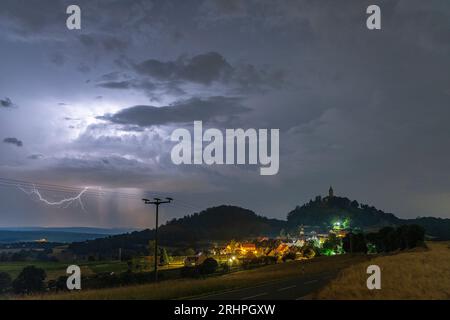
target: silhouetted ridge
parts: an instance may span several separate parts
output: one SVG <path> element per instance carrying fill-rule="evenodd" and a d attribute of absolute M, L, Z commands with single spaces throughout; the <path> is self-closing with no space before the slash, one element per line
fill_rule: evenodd
<path fill-rule="evenodd" d="M 352 227 L 367 228 L 373 228 L 398 224 L 402 221 L 391 213 L 386 213 L 372 206 L 361 204 L 354 200 L 352 201 L 345 197 L 327 197 L 323 198 L 319 196 L 301 206 L 297 206 L 293 211 L 289 212 L 287 218 L 289 226 L 307 225 L 322 226 L 329 226 L 332 221 L 348 219 Z"/>
<path fill-rule="evenodd" d="M 235 206 L 225 205 L 209 208 L 204 211 L 169 221 L 159 228 L 159 241 L 162 246 L 191 247 L 208 246 L 211 242 L 249 239 L 261 236 L 278 236 L 281 230 L 289 231 L 293 236 L 298 233 L 299 225 L 320 227 L 321 231 L 326 232 L 334 221 L 341 220 L 347 221 L 352 228 L 360 228 L 365 231 L 373 231 L 388 226 L 398 226 L 406 224 L 416 224 L 424 227 L 427 236 L 439 240 L 450 240 L 450 219 L 431 218 L 401 219 L 391 213 L 387 213 L 372 206 L 358 203 L 347 198 L 334 196 L 332 188 L 330 188 L 329 196 L 323 198 L 319 196 L 305 204 L 297 207 L 287 214 L 287 221 L 266 218 L 258 215 L 250 210 Z M 149 240 L 154 239 L 154 230 L 147 230 L 71 244 L 69 248 L 75 253 L 85 255 L 94 253 L 99 256 L 115 256 L 120 248 L 125 255 L 127 252 L 147 254 Z"/>

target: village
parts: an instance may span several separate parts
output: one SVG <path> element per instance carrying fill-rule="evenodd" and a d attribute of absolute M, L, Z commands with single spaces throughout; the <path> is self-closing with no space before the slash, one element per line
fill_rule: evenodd
<path fill-rule="evenodd" d="M 273 238 L 265 237 L 261 237 L 244 241 L 237 241 L 233 240 L 221 246 L 215 245 L 208 250 L 201 251 L 194 255 L 186 257 L 184 261 L 184 266 L 189 267 L 201 265 L 208 258 L 213 258 L 220 264 L 226 263 L 230 267 L 249 264 L 286 262 L 288 260 L 300 260 L 311 259 L 318 255 L 323 255 L 330 256 L 344 253 L 342 241 L 350 232 L 356 232 L 356 230 L 350 228 L 347 221 L 336 221 L 330 227 L 328 233 L 320 233 L 320 227 L 301 226 L 295 236 L 282 231 L 279 236 Z"/>

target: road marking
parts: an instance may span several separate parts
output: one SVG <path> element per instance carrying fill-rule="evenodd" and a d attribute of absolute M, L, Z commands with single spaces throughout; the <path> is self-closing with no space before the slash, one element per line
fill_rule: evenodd
<path fill-rule="evenodd" d="M 277 291 L 282 291 L 287 290 L 293 288 L 297 287 L 295 286 L 297 285 L 294 285 L 290 286 L 278 289 Z"/>
<path fill-rule="evenodd" d="M 263 296 L 269 294 L 267 293 L 262 293 L 260 294 L 259 294 L 243 298 L 240 300 L 247 300 L 258 297 Z"/>
<path fill-rule="evenodd" d="M 304 284 L 309 284 L 314 283 L 319 281 L 317 280 L 312 280 L 310 281 L 304 282 Z"/>

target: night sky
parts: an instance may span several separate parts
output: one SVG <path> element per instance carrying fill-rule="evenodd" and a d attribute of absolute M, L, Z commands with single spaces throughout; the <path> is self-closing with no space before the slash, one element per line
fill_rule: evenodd
<path fill-rule="evenodd" d="M 153 208 L 143 206 L 139 196 L 173 196 L 176 202 L 162 208 L 162 221 L 221 204 L 239 205 L 266 216 L 284 219 L 289 211 L 319 194 L 324 195 L 332 184 L 336 195 L 349 197 L 402 217 L 435 216 L 450 218 L 450 2 L 446 0 L 333 1 L 299 0 L 261 0 L 117 1 L 1 0 L 0 5 L 0 177 L 106 191 L 102 197 L 88 195 L 82 198 L 86 211 L 76 204 L 66 207 L 48 205 L 13 186 L 0 186 L 0 226 L 81 226 L 146 228 L 153 226 Z M 280 128 L 280 170 L 276 176 L 260 176 L 258 166 L 215 165 L 177 166 L 171 162 L 170 152 L 175 143 L 169 139 L 174 128 L 192 128 L 193 120 L 202 120 L 205 126 L 217 128 Z M 377 3 L 382 9 L 382 30 L 366 29 L 366 7 Z M 82 12 L 82 30 L 67 30 L 66 25 L 66 6 L 78 4 Z M 46 198 L 58 201 L 62 195 L 41 191 Z"/>

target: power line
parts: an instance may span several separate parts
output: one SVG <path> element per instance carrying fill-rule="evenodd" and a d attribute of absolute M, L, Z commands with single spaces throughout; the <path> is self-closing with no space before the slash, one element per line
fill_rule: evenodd
<path fill-rule="evenodd" d="M 69 194 L 77 193 L 78 194 L 83 191 L 87 187 L 79 187 L 44 183 L 0 177 L 0 187 L 6 187 L 27 189 L 32 190 L 37 189 L 41 191 L 56 193 Z M 139 194 L 128 193 L 120 191 L 100 188 L 92 187 L 88 187 L 88 189 L 83 192 L 84 196 L 97 197 L 103 197 L 109 195 L 122 199 L 133 200 L 140 200 L 142 196 L 153 197 L 160 195 L 162 193 L 152 191 L 144 190 Z M 204 209 L 185 201 L 178 200 L 173 204 L 177 207 L 184 210 L 201 211 Z"/>

